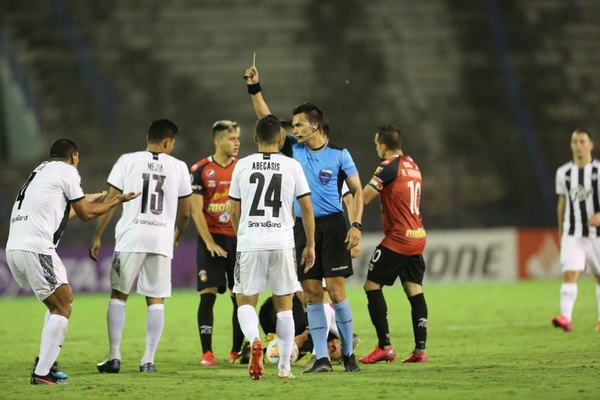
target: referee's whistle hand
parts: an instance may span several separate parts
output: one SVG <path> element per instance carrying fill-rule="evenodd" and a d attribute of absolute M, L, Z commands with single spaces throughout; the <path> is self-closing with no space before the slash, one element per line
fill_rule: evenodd
<path fill-rule="evenodd" d="M 361 236 L 361 232 L 357 229 L 351 228 L 350 229 L 347 234 L 345 241 L 347 244 L 347 249 L 350 250 L 355 247 L 359 245 L 360 245 Z"/>
<path fill-rule="evenodd" d="M 305 267 L 304 270 L 305 273 L 313 267 L 315 262 L 315 252 L 314 247 L 305 247 L 302 254 L 301 263 L 301 267 L 302 265 Z"/>

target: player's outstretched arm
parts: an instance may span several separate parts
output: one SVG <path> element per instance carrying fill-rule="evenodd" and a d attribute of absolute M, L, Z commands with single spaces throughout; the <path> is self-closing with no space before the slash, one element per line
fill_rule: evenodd
<path fill-rule="evenodd" d="M 256 115 L 260 118 L 265 116 L 271 114 L 271 113 L 262 95 L 260 84 L 260 79 L 258 71 L 254 66 L 247 68 L 244 74 L 244 78 L 248 86 L 248 90 L 251 95 L 253 105 Z"/>
<path fill-rule="evenodd" d="M 192 194 L 191 199 L 191 206 L 192 218 L 197 231 L 206 246 L 212 257 L 227 257 L 227 252 L 215 242 L 213 237 L 209 230 L 203 210 L 204 204 L 204 197 L 200 194 Z"/>
<path fill-rule="evenodd" d="M 127 194 L 119 193 L 113 196 L 110 196 L 110 191 L 106 201 L 102 203 L 90 203 L 84 198 L 81 199 L 72 203 L 72 205 L 78 217 L 84 221 L 87 221 L 104 214 L 110 211 L 115 206 L 133 199 L 139 196 L 141 194 L 132 192 Z"/>
<path fill-rule="evenodd" d="M 353 215 L 349 216 L 353 218 L 352 223 L 356 222 L 360 223 L 362 221 L 363 209 L 363 197 L 360 179 L 358 173 L 345 179 L 346 183 L 353 197 Z M 353 226 L 351 226 L 347 234 L 345 242 L 348 243 L 347 248 L 351 250 L 353 248 L 360 245 L 361 235 L 361 230 Z"/>
<path fill-rule="evenodd" d="M 183 232 L 187 226 L 191 217 L 191 196 L 187 196 L 178 199 L 178 207 L 176 220 L 175 224 L 174 247 L 175 249 Z"/>
<path fill-rule="evenodd" d="M 101 192 L 86 194 L 85 195 L 85 200 L 91 203 L 94 203 L 106 197 L 107 193 L 107 191 L 103 191 Z M 69 215 L 69 219 L 73 218 L 77 215 L 73 207 L 72 209 L 71 207 Z"/>
<path fill-rule="evenodd" d="M 304 265 L 304 272 L 306 272 L 313 267 L 315 260 L 315 224 L 312 204 L 310 200 L 310 196 L 304 196 L 298 199 L 298 202 L 300 206 L 302 215 L 302 221 L 306 237 L 306 244 L 302 254 L 302 258 L 299 265 Z"/>

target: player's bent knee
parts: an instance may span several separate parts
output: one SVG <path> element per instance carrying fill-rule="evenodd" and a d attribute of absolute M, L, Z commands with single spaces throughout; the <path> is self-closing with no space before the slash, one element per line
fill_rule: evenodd
<path fill-rule="evenodd" d="M 381 285 L 369 280 L 367 280 L 363 286 L 363 288 L 365 292 L 370 291 L 377 290 L 381 289 Z"/>

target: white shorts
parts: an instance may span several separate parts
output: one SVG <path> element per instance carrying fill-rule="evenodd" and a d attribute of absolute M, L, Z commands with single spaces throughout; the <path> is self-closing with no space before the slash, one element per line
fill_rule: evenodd
<path fill-rule="evenodd" d="M 138 278 L 137 287 L 137 293 L 148 297 L 161 298 L 166 298 L 171 297 L 171 258 L 163 255 L 150 253 L 120 252 L 114 252 L 110 278 L 111 284 L 111 288 L 128 295 L 136 277 Z"/>
<path fill-rule="evenodd" d="M 7 261 L 12 274 L 20 287 L 30 286 L 37 298 L 41 301 L 45 300 L 49 296 L 60 286 L 64 284 L 68 284 L 66 270 L 61 260 L 55 252 L 49 255 L 36 253 L 22 250 L 7 250 L 6 255 Z"/>
<path fill-rule="evenodd" d="M 265 290 L 267 281 L 271 290 L 274 295 L 285 295 L 293 293 L 298 290 L 299 286 L 296 269 L 296 257 L 294 248 L 288 249 L 255 251 L 244 251 L 236 253 L 236 261 L 234 273 L 234 282 L 233 293 L 241 294 L 247 296 L 255 295 Z"/>
<path fill-rule="evenodd" d="M 560 263 L 562 272 L 569 271 L 584 271 L 587 264 L 590 268 L 591 272 L 600 277 L 600 238 L 593 237 L 581 237 L 563 236 L 561 240 Z"/>

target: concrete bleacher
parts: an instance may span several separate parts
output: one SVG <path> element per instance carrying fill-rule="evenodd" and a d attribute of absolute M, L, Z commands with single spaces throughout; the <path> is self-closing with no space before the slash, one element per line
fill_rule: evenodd
<path fill-rule="evenodd" d="M 59 135 L 73 137 L 83 149 L 81 170 L 86 189 L 101 188 L 118 153 L 143 148 L 145 128 L 150 120 L 163 115 L 173 118 L 182 128 L 176 155 L 190 164 L 212 151 L 210 127 L 215 119 L 235 119 L 243 125 L 243 156 L 254 149 L 251 133 L 255 119 L 241 75 L 256 52 L 266 98 L 274 114 L 289 118 L 292 106 L 311 100 L 323 108 L 332 127 L 332 142 L 350 148 L 365 184 L 377 162 L 371 139 L 377 124 L 396 123 L 405 134 L 405 150 L 417 160 L 425 176 L 422 210 L 433 226 L 469 226 L 482 221 L 486 224 L 520 223 L 510 212 L 527 217 L 540 199 L 518 124 L 512 114 L 489 19 L 482 2 L 455 3 L 442 0 L 403 2 L 393 0 L 343 1 L 298 0 L 284 3 L 276 0 L 247 1 L 208 1 L 176 0 L 165 2 L 103 0 L 95 3 L 72 0 L 37 1 L 35 14 L 27 2 L 5 0 L 0 7 L 2 18 L 43 101 L 45 134 L 48 142 Z M 600 84 L 597 23 L 600 7 L 594 0 L 574 0 L 567 9 L 562 1 L 533 0 L 525 2 L 496 2 L 509 49 L 512 67 L 550 177 L 559 163 L 569 159 L 567 133 L 577 125 L 599 126 L 597 107 Z M 107 130 L 101 105 L 91 95 L 90 83 L 79 67 L 80 59 L 66 38 L 64 27 L 53 8 L 58 3 L 67 9 L 103 84 L 116 100 L 117 122 L 115 133 Z M 372 207 L 365 216 L 371 226 L 377 226 L 378 212 Z M 535 224 L 549 219 L 544 215 L 529 219 Z M 11 173 L 19 183 L 26 172 Z M 2 187 L 16 186 L 0 176 Z"/>

